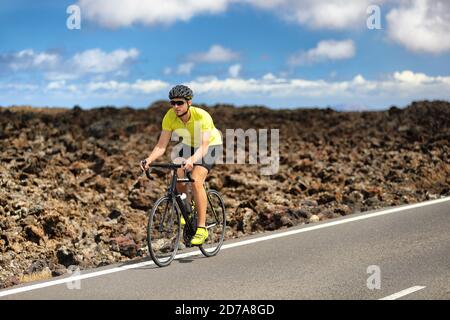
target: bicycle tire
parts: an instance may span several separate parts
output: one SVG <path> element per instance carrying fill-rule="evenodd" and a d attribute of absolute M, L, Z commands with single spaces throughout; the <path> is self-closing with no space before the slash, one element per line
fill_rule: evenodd
<path fill-rule="evenodd" d="M 204 244 L 199 247 L 200 251 L 207 257 L 215 256 L 219 252 L 224 240 L 225 231 L 226 227 L 226 213 L 224 201 L 222 197 L 218 191 L 210 188 L 207 192 L 207 199 L 206 226 L 208 230 L 209 235 Z M 213 210 L 220 210 L 214 215 Z"/>
<path fill-rule="evenodd" d="M 176 255 L 178 249 L 181 231 L 180 218 L 180 212 L 174 200 L 168 196 L 164 196 L 157 200 L 152 209 L 149 215 L 147 227 L 147 242 L 150 255 L 155 264 L 160 267 L 164 267 L 170 264 Z M 158 210 L 161 206 L 161 204 L 164 210 L 161 215 Z M 158 238 L 158 232 L 162 233 Z M 163 224 L 167 222 L 167 226 Z M 164 202 L 167 205 L 164 207 Z"/>

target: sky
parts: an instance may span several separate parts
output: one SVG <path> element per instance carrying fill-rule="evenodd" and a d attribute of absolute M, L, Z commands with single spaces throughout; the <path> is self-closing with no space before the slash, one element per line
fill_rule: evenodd
<path fill-rule="evenodd" d="M 386 109 L 393 105 L 403 107 L 415 100 L 430 99 L 450 100 L 450 1 L 440 0 L 141 0 L 42 0 L 38 1 L 2 0 L 0 4 L 0 106 L 22 105 L 88 108 L 109 105 L 142 108 L 157 100 L 168 99 L 167 94 L 172 86 L 183 83 L 194 90 L 194 103 L 248 105 L 264 105 L 272 108 L 331 107 L 343 110 Z"/>

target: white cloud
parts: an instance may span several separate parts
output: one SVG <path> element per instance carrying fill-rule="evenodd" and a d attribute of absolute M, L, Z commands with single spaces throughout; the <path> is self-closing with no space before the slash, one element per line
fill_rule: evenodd
<path fill-rule="evenodd" d="M 77 85 L 72 84 L 67 86 L 67 90 L 72 93 L 80 93 L 80 92 Z"/>
<path fill-rule="evenodd" d="M 0 54 L 0 64 L 4 64 L 9 68 L 15 71 L 23 70 L 40 69 L 47 69 L 55 67 L 59 63 L 61 58 L 58 54 L 54 53 L 42 52 L 36 52 L 31 49 L 27 49 L 14 53 L 4 54 Z"/>
<path fill-rule="evenodd" d="M 292 55 L 288 60 L 288 64 L 293 65 L 299 65 L 309 63 L 313 63 L 325 61 L 330 60 L 339 60 L 346 59 L 350 58 L 354 56 L 356 51 L 354 43 L 351 39 L 341 41 L 329 40 L 320 41 L 316 47 L 307 51 L 302 51 L 296 55 Z"/>
<path fill-rule="evenodd" d="M 111 80 L 109 81 L 93 81 L 85 83 L 69 83 L 65 80 L 49 82 L 42 90 L 48 94 L 70 97 L 87 99 L 97 97 L 103 97 L 109 99 L 123 98 L 138 94 L 150 94 L 155 93 L 169 89 L 169 84 L 161 80 L 153 79 L 139 79 L 133 82 Z M 78 94 L 75 96 L 72 94 Z M 1 84 L 0 89 L 2 89 Z"/>
<path fill-rule="evenodd" d="M 48 84 L 47 87 L 48 90 L 58 90 L 62 89 L 66 87 L 66 81 L 64 80 L 60 80 L 62 81 L 53 81 Z"/>
<path fill-rule="evenodd" d="M 285 74 L 278 77 L 271 73 L 267 73 L 262 77 L 262 81 L 270 83 L 282 83 L 287 81 Z"/>
<path fill-rule="evenodd" d="M 130 92 L 143 93 L 147 94 L 159 91 L 168 88 L 169 84 L 163 81 L 159 80 L 145 80 L 139 79 L 132 83 L 128 82 L 119 82 L 114 80 L 103 82 L 91 82 L 86 85 L 88 92 L 94 92 L 103 90 L 106 91 L 110 91 L 126 93 Z"/>
<path fill-rule="evenodd" d="M 252 78 L 248 79 L 232 78 L 220 79 L 216 77 L 211 78 L 197 79 L 187 84 L 198 94 L 214 96 L 258 97 L 262 94 L 267 97 L 282 99 L 301 97 L 327 99 L 331 102 L 337 99 L 361 99 L 361 101 L 370 101 L 376 98 L 392 99 L 392 97 L 406 97 L 410 99 L 417 99 L 450 98 L 450 77 L 436 76 L 429 76 L 422 73 L 415 73 L 409 70 L 395 72 L 385 79 L 381 80 L 368 80 L 359 74 L 349 81 L 338 81 L 310 80 L 299 78 L 286 79 L 277 77 L 272 74 L 267 74 L 258 79 Z"/>
<path fill-rule="evenodd" d="M 263 1 L 259 0 L 244 0 L 240 2 L 249 4 L 258 8 L 264 9 L 267 10 L 272 10 L 283 6 L 287 4 L 289 1 L 285 0 L 267 0 Z"/>
<path fill-rule="evenodd" d="M 188 61 L 196 63 L 213 63 L 228 62 L 233 61 L 239 59 L 239 54 L 229 49 L 223 47 L 219 45 L 212 45 L 207 52 L 203 52 L 190 54 L 187 59 Z"/>
<path fill-rule="evenodd" d="M 180 64 L 176 67 L 175 72 L 178 75 L 190 75 L 192 71 L 196 64 L 209 63 L 223 63 L 228 62 L 239 59 L 239 54 L 229 49 L 223 47 L 219 45 L 212 45 L 207 52 L 199 52 L 190 54 L 185 58 L 186 62 Z M 241 66 L 237 64 L 229 67 L 229 72 L 238 75 L 240 70 Z M 170 75 L 173 70 L 168 67 L 163 70 L 164 75 Z"/>
<path fill-rule="evenodd" d="M 79 0 L 78 3 L 81 7 L 83 15 L 88 19 L 104 26 L 112 28 L 129 26 L 138 23 L 146 25 L 171 24 L 180 21 L 186 22 L 198 15 L 225 13 L 232 4 L 245 4 L 257 9 L 271 11 L 287 20 L 314 28 L 342 29 L 359 27 L 366 28 L 366 10 L 369 5 L 381 4 L 384 0 L 255 0 L 148 0 L 130 0 L 126 1 L 116 0 Z"/>
<path fill-rule="evenodd" d="M 4 84 L 0 83 L 0 89 L 5 90 L 15 90 L 20 92 L 21 91 L 33 91 L 39 89 L 39 86 L 35 84 L 23 83 L 10 83 Z"/>
<path fill-rule="evenodd" d="M 269 74 L 265 74 L 262 78 L 263 80 L 271 82 L 269 81 L 276 81 L 277 78 L 271 73 L 267 73 Z"/>
<path fill-rule="evenodd" d="M 450 51 L 450 3 L 446 0 L 263 0 L 132 0 L 127 1 L 117 0 L 77 0 L 82 9 L 83 16 L 92 21 L 106 27 L 126 27 L 137 23 L 147 25 L 170 24 L 181 21 L 186 22 L 196 16 L 203 15 L 211 15 L 226 12 L 233 5 L 246 5 L 257 10 L 264 10 L 274 14 L 285 20 L 314 29 L 342 30 L 357 29 L 363 30 L 367 28 L 366 23 L 368 17 L 367 8 L 372 5 L 381 5 L 381 14 L 385 13 L 385 8 L 391 9 L 386 16 L 388 34 L 390 38 L 413 51 L 440 53 Z"/>
<path fill-rule="evenodd" d="M 402 1 L 400 7 L 392 9 L 387 15 L 386 19 L 388 23 L 388 33 L 390 38 L 412 51 L 437 53 L 450 52 L 450 4 L 448 1 L 436 0 L 411 0 L 409 1 Z"/>
<path fill-rule="evenodd" d="M 241 70 L 241 66 L 240 64 L 236 64 L 231 66 L 230 66 L 228 70 L 229 75 L 233 78 L 238 78 Z"/>
<path fill-rule="evenodd" d="M 109 52 L 105 52 L 100 49 L 91 49 L 81 52 L 75 54 L 70 58 L 63 59 L 61 55 L 55 53 L 43 52 L 36 52 L 31 49 L 27 49 L 13 53 L 0 54 L 0 69 L 11 70 L 18 72 L 28 72 L 34 70 L 38 70 L 43 72 L 45 79 L 53 81 L 73 80 L 87 74 L 101 74 L 115 72 L 114 76 L 123 76 L 128 74 L 126 68 L 129 63 L 136 60 L 139 55 L 139 50 L 132 48 L 128 50 L 120 49 Z"/>
<path fill-rule="evenodd" d="M 114 76 L 121 77 L 128 75 L 127 67 L 131 62 L 136 61 L 139 55 L 139 51 L 137 49 L 133 48 L 126 50 L 122 49 L 118 49 L 110 52 L 106 52 L 100 49 L 96 48 L 94 49 L 90 49 L 77 53 L 72 57 L 59 64 L 55 67 L 45 73 L 45 79 L 53 81 L 72 80 L 77 79 L 87 74 L 92 74 L 99 75 L 114 72 Z"/>
<path fill-rule="evenodd" d="M 176 73 L 180 75 L 190 75 L 195 65 L 193 62 L 186 62 L 188 63 L 183 63 L 178 66 Z"/>
<path fill-rule="evenodd" d="M 169 84 L 165 82 L 158 80 L 144 80 L 138 79 L 138 80 L 134 82 L 131 86 L 132 89 L 143 93 L 149 93 L 156 92 L 165 89 L 169 88 Z"/>
<path fill-rule="evenodd" d="M 434 76 L 408 70 L 404 70 L 391 73 L 382 79 L 373 80 L 365 78 L 361 73 L 348 80 L 335 81 L 319 79 L 315 80 L 300 78 L 292 78 L 282 77 L 269 73 L 257 78 L 246 78 L 230 77 L 222 79 L 214 76 L 199 77 L 187 83 L 194 91 L 198 100 L 219 102 L 228 101 L 247 101 L 247 103 L 292 106 L 292 103 L 305 106 L 309 102 L 318 105 L 355 106 L 380 105 L 385 107 L 399 102 L 408 103 L 413 100 L 432 99 L 450 100 L 450 76 Z M 44 86 L 32 85 L 25 83 L 0 83 L 0 95 L 21 97 L 31 93 L 42 100 L 42 96 L 36 96 L 45 92 L 45 99 L 51 99 L 57 97 L 76 101 L 80 99 L 89 100 L 100 98 L 106 103 L 116 103 L 117 99 L 135 99 L 139 96 L 165 97 L 172 84 L 156 79 L 139 79 L 133 82 L 121 81 L 100 81 L 69 83 L 63 80 L 50 82 Z"/>
<path fill-rule="evenodd" d="M 406 71 L 399 72 L 395 72 L 393 76 L 395 80 L 396 80 L 403 83 L 414 85 L 418 85 L 429 82 L 433 81 L 433 78 L 426 75 L 422 73 L 415 73 L 409 70 L 404 70 Z"/>
<path fill-rule="evenodd" d="M 362 75 L 359 74 L 353 78 L 353 83 L 356 85 L 363 85 L 367 82 L 366 81 Z"/>
<path fill-rule="evenodd" d="M 134 48 L 127 50 L 119 49 L 108 53 L 98 49 L 91 49 L 75 54 L 69 63 L 71 63 L 77 72 L 83 73 L 104 73 L 118 70 L 126 64 L 136 59 L 139 55 L 139 51 Z"/>
<path fill-rule="evenodd" d="M 78 72 L 70 71 L 67 69 L 62 70 L 63 66 L 62 68 L 61 66 L 61 70 L 49 71 L 45 72 L 44 76 L 46 80 L 55 81 L 72 80 L 76 79 L 80 77 L 80 75 Z"/>
<path fill-rule="evenodd" d="M 163 74 L 167 76 L 172 74 L 173 71 L 178 75 L 190 75 L 192 71 L 196 64 L 209 63 L 221 63 L 228 62 L 239 59 L 239 54 L 229 49 L 223 47 L 219 45 L 212 45 L 207 52 L 199 52 L 190 54 L 185 57 L 185 61 L 177 66 L 174 71 L 171 67 L 167 67 L 163 70 Z M 240 69 L 240 65 L 233 65 L 229 70 L 229 72 L 233 72 L 239 74 Z"/>
<path fill-rule="evenodd" d="M 239 59 L 239 54 L 229 49 L 223 47 L 219 45 L 212 45 L 207 52 L 201 52 L 190 54 L 187 59 L 188 61 L 198 63 L 209 63 L 228 62 Z"/>
<path fill-rule="evenodd" d="M 124 27 L 139 23 L 146 25 L 165 24 L 171 24 L 180 21 L 188 21 L 196 15 L 207 14 L 218 14 L 226 11 L 229 3 L 233 0 L 167 0 L 129 0 L 125 1 L 121 0 L 79 0 L 77 5 L 80 5 L 83 16 L 90 20 L 110 28 Z"/>
<path fill-rule="evenodd" d="M 381 3 L 384 0 L 271 0 L 267 1 L 253 0 L 243 0 L 258 8 L 268 10 L 277 14 L 287 20 L 316 29 L 350 29 L 357 28 L 361 29 L 366 27 L 366 23 L 367 15 L 366 10 L 368 6 Z"/>

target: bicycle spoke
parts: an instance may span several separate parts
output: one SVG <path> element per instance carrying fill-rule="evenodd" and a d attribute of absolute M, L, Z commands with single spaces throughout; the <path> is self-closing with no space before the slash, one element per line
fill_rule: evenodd
<path fill-rule="evenodd" d="M 167 214 L 168 202 L 166 202 L 166 206 L 163 212 L 163 214 L 161 218 L 161 222 L 160 224 L 159 231 L 161 232 L 163 231 L 164 221 Z"/>

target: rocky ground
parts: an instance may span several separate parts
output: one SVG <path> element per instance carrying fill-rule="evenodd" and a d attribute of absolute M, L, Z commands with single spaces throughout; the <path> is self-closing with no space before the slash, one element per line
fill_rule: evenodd
<path fill-rule="evenodd" d="M 139 110 L 128 108 L 70 109 L 0 108 L 0 288 L 18 284 L 32 274 L 63 275 L 71 265 L 90 268 L 147 255 L 146 242 L 146 213 L 158 197 L 164 194 L 168 179 L 164 172 L 158 172 L 153 182 L 143 179 L 134 184 L 140 172 L 137 163 L 151 151 L 159 136 L 161 120 L 169 105 L 158 101 L 147 109 Z M 238 108 L 222 105 L 211 107 L 201 106 L 209 111 L 221 132 L 228 128 L 280 129 L 280 166 L 277 174 L 261 176 L 261 165 L 237 164 L 217 165 L 208 178 L 210 186 L 219 189 L 226 199 L 229 227 L 227 238 L 309 223 L 372 209 L 422 201 L 450 195 L 450 103 L 441 101 L 421 101 L 402 109 L 392 107 L 388 110 L 376 112 L 338 112 L 328 109 L 271 110 L 261 107 Z"/>

